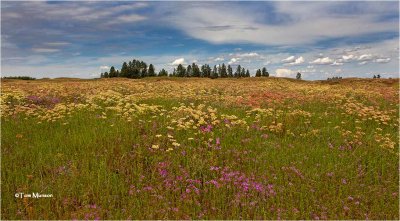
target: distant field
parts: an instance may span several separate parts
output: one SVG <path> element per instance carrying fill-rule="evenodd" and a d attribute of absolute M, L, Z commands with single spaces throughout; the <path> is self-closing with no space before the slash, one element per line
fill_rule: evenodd
<path fill-rule="evenodd" d="M 150 78 L 141 80 L 111 79 L 86 80 L 68 79 L 24 81 L 20 80 L 3 80 L 1 86 L 1 219 L 399 219 L 399 79 L 345 79 L 341 81 L 325 81 L 311 82 L 274 78 L 222 79 L 193 79 Z M 47 198 L 21 197 L 21 193 L 53 194 Z"/>

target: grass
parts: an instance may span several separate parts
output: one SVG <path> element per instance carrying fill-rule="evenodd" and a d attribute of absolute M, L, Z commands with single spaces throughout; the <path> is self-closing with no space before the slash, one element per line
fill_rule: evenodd
<path fill-rule="evenodd" d="M 105 79 L 92 81 L 66 80 L 7 81 L 2 83 L 1 153 L 2 219 L 399 219 L 399 176 L 398 133 L 398 80 L 345 80 L 333 85 L 322 82 L 310 82 L 281 79 L 216 79 L 154 79 L 139 80 Z M 52 198 L 15 198 L 15 192 L 53 194 Z"/>

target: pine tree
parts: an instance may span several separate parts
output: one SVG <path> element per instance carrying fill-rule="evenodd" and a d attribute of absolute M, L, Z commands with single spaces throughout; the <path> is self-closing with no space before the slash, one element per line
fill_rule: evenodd
<path fill-rule="evenodd" d="M 380 73 L 379 75 L 378 73 L 377 78 L 381 78 Z"/>
<path fill-rule="evenodd" d="M 248 69 L 246 71 L 246 76 L 244 77 L 250 77 L 250 73 Z"/>
<path fill-rule="evenodd" d="M 256 72 L 255 78 L 256 77 L 261 77 L 262 74 L 260 69 L 259 68 Z"/>
<path fill-rule="evenodd" d="M 218 71 L 216 66 L 215 64 L 212 72 L 211 77 L 211 78 L 215 79 L 213 78 L 218 78 Z"/>
<path fill-rule="evenodd" d="M 150 63 L 148 70 L 148 76 L 151 77 L 156 76 L 154 68 L 155 67 L 151 64 Z"/>
<path fill-rule="evenodd" d="M 162 69 L 159 73 L 158 75 L 159 77 L 168 76 L 168 72 L 164 69 Z"/>
<path fill-rule="evenodd" d="M 148 74 L 147 68 L 147 64 L 145 62 L 141 61 L 140 60 L 139 67 L 140 73 L 140 77 L 146 77 L 150 76 Z"/>
<path fill-rule="evenodd" d="M 296 79 L 301 80 L 301 73 L 299 71 L 296 76 Z"/>
<path fill-rule="evenodd" d="M 245 68 L 242 68 L 240 75 L 240 77 L 245 77 Z"/>
<path fill-rule="evenodd" d="M 222 78 L 224 78 L 228 77 L 227 70 L 225 64 L 223 63 L 221 67 L 221 73 L 220 73 Z"/>
<path fill-rule="evenodd" d="M 104 72 L 104 78 L 109 78 L 109 76 L 108 72 Z"/>
<path fill-rule="evenodd" d="M 110 69 L 109 73 L 109 77 L 111 78 L 116 77 L 116 72 L 114 67 L 113 65 Z"/>
<path fill-rule="evenodd" d="M 121 77 L 127 77 L 128 73 L 128 66 L 126 62 L 124 62 L 122 66 L 121 71 L 120 73 Z"/>
<path fill-rule="evenodd" d="M 227 72 L 228 70 L 228 77 L 233 77 L 233 71 L 231 66 L 229 64 L 227 70 L 228 68 Z"/>
<path fill-rule="evenodd" d="M 234 75 L 234 77 L 239 78 L 241 73 L 241 67 L 242 66 L 238 65 L 237 69 Z"/>
<path fill-rule="evenodd" d="M 192 75 L 192 66 L 191 65 L 187 65 L 189 66 L 187 67 L 185 77 L 191 77 Z"/>
<path fill-rule="evenodd" d="M 100 76 L 100 78 L 104 78 L 104 73 L 101 73 Z"/>
<path fill-rule="evenodd" d="M 201 68 L 202 74 L 201 72 L 202 77 L 211 77 L 211 69 L 209 65 L 208 64 L 204 64 Z"/>
<path fill-rule="evenodd" d="M 268 73 L 266 68 L 264 67 L 263 66 L 261 75 L 264 77 L 269 77 L 269 73 Z"/>
<path fill-rule="evenodd" d="M 185 73 L 186 71 L 182 64 L 179 64 L 176 71 L 176 76 L 179 77 L 185 77 Z"/>
<path fill-rule="evenodd" d="M 195 77 L 200 77 L 200 70 L 198 66 L 198 64 L 197 66 L 194 62 L 192 65 L 192 76 Z"/>

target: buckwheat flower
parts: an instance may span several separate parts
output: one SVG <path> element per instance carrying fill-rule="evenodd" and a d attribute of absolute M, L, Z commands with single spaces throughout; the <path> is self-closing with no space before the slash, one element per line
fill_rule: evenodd
<path fill-rule="evenodd" d="M 189 140 L 190 141 L 194 140 L 195 139 L 191 137 L 187 139 Z"/>
<path fill-rule="evenodd" d="M 173 150 L 173 148 L 169 148 L 165 151 L 168 152 L 169 152 Z"/>
<path fill-rule="evenodd" d="M 181 145 L 179 143 L 175 142 L 173 142 L 172 145 L 176 147 L 179 147 Z"/>
<path fill-rule="evenodd" d="M 155 149 L 159 149 L 159 145 L 152 145 L 152 148 Z"/>
<path fill-rule="evenodd" d="M 161 134 L 157 134 L 156 137 L 159 138 L 163 136 Z"/>

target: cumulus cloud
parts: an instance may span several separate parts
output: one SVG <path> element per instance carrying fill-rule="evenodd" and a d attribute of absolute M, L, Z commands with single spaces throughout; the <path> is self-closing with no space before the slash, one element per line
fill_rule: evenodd
<path fill-rule="evenodd" d="M 275 72 L 277 77 L 294 77 L 295 71 L 293 71 L 289 69 L 276 69 Z"/>
<path fill-rule="evenodd" d="M 369 61 L 374 59 L 374 56 L 370 54 L 364 54 L 360 56 L 359 56 L 357 60 L 360 61 Z"/>
<path fill-rule="evenodd" d="M 220 61 L 224 61 L 224 58 L 222 57 L 218 57 L 213 60 L 217 62 Z"/>
<path fill-rule="evenodd" d="M 292 58 L 294 59 L 291 58 L 294 56 L 292 56 L 286 59 L 284 59 L 285 61 L 292 60 L 292 62 L 284 64 L 287 65 L 291 66 L 294 65 L 298 65 L 304 63 L 304 61 L 305 61 L 303 57 L 301 56 L 296 59 Z"/>
<path fill-rule="evenodd" d="M 343 55 L 341 59 L 341 61 L 345 62 L 349 62 L 357 59 L 357 56 L 351 54 L 349 55 Z"/>
<path fill-rule="evenodd" d="M 227 63 L 230 64 L 235 64 L 241 59 L 239 58 L 231 58 L 231 60 Z"/>
<path fill-rule="evenodd" d="M 291 56 L 287 58 L 282 60 L 283 63 L 290 63 L 295 61 L 295 56 Z"/>
<path fill-rule="evenodd" d="M 175 60 L 170 64 L 173 65 L 185 64 L 185 59 L 183 58 L 179 58 Z"/>
<path fill-rule="evenodd" d="M 328 57 L 323 57 L 325 58 L 318 58 L 311 62 L 309 63 L 311 64 L 324 65 L 333 64 L 334 62 L 334 60 Z"/>
<path fill-rule="evenodd" d="M 367 64 L 367 61 L 363 61 L 358 63 L 359 65 L 363 65 Z"/>

